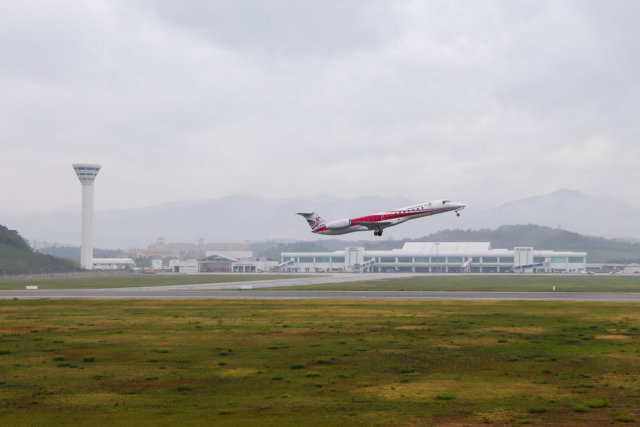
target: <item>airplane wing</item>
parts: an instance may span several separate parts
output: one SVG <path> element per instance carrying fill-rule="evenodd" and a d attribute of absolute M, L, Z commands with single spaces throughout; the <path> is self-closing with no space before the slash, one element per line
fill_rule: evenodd
<path fill-rule="evenodd" d="M 352 221 L 351 222 L 352 226 L 354 224 L 364 226 L 368 228 L 370 230 L 376 230 L 383 227 L 388 226 L 394 224 L 391 222 L 385 222 L 381 221 L 377 222 Z"/>

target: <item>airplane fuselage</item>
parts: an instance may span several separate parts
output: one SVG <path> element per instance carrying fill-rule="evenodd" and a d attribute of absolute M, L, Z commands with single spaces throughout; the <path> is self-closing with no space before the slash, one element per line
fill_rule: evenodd
<path fill-rule="evenodd" d="M 374 231 L 377 236 L 381 235 L 383 229 L 401 224 L 409 220 L 425 217 L 447 212 L 454 211 L 459 215 L 458 211 L 462 210 L 467 205 L 446 200 L 439 200 L 420 204 L 355 218 L 344 219 L 330 222 L 327 223 L 314 213 L 306 214 L 299 214 L 305 217 L 312 229 L 312 233 L 327 235 L 338 235 L 361 231 Z"/>

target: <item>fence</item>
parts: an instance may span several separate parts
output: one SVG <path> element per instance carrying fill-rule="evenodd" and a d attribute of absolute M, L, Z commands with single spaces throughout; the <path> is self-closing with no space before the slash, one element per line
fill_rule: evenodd
<path fill-rule="evenodd" d="M 88 271 L 69 272 L 59 273 L 45 273 L 23 274 L 5 274 L 0 275 L 0 280 L 30 279 L 46 278 L 51 277 L 66 277 L 95 276 L 118 275 L 133 274 L 128 270 L 92 270 Z"/>

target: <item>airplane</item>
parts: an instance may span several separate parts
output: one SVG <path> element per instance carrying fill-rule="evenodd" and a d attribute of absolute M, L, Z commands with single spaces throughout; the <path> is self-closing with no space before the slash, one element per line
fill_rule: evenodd
<path fill-rule="evenodd" d="M 381 236 L 385 228 L 396 226 L 409 220 L 442 213 L 446 212 L 455 211 L 456 215 L 460 216 L 459 212 L 466 207 L 466 205 L 448 200 L 437 200 L 434 201 L 366 216 L 351 219 L 347 218 L 334 221 L 327 223 L 314 212 L 308 213 L 297 213 L 305 218 L 309 224 L 313 233 L 327 235 L 339 235 L 361 231 L 368 231 L 373 230 L 375 236 Z"/>

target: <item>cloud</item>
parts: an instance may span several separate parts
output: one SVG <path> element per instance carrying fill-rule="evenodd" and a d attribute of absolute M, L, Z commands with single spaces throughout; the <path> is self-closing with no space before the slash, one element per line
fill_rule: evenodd
<path fill-rule="evenodd" d="M 0 177 L 11 185 L 0 185 L 0 198 L 13 209 L 51 209 L 79 202 L 80 190 L 69 164 L 91 159 L 104 165 L 96 182 L 96 207 L 119 208 L 146 206 L 172 200 L 213 198 L 240 192 L 273 197 L 325 193 L 347 197 L 375 194 L 425 200 L 445 197 L 484 207 L 568 187 L 593 195 L 605 191 L 628 199 L 639 194 L 634 183 L 640 176 L 632 160 L 639 157 L 638 128 L 639 30 L 634 20 L 639 8 L 635 2 L 622 2 L 610 7 L 600 2 L 571 1 L 405 2 L 357 1 L 301 2 L 293 1 L 175 2 L 142 0 L 114 1 L 7 2 L 0 4 L 0 122 L 1 139 Z"/>

